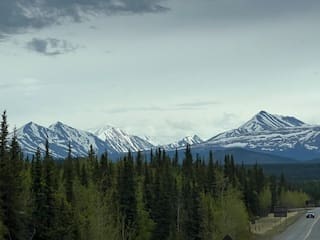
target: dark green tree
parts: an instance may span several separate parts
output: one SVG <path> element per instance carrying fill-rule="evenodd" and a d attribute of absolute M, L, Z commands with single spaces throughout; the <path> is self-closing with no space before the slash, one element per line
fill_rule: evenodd
<path fill-rule="evenodd" d="M 72 150 L 71 145 L 69 142 L 68 151 L 68 155 L 64 162 L 64 183 L 66 198 L 67 202 L 72 203 L 74 199 L 73 185 L 74 177 L 74 169 L 73 165 Z"/>
<path fill-rule="evenodd" d="M 57 191 L 56 187 L 56 173 L 55 164 L 50 154 L 49 149 L 49 142 L 50 141 L 46 140 L 45 149 L 45 154 L 43 162 L 43 166 L 44 170 L 43 178 L 44 182 L 43 187 L 43 191 L 45 203 L 44 215 L 45 217 L 44 223 L 46 230 L 46 239 L 50 240 L 51 239 L 56 239 L 56 227 L 58 223 L 57 214 L 57 208 L 56 195 Z"/>
<path fill-rule="evenodd" d="M 136 189 L 135 179 L 133 158 L 131 152 L 129 151 L 128 155 L 124 157 L 122 161 L 119 166 L 118 187 L 118 195 L 119 207 L 123 228 L 123 236 L 127 239 L 136 235 L 135 230 L 137 226 L 137 208 L 136 193 L 135 189 Z"/>
<path fill-rule="evenodd" d="M 32 179 L 31 192 L 32 194 L 33 204 L 31 227 L 30 233 L 33 239 L 38 240 L 45 239 L 47 230 L 45 224 L 46 217 L 45 214 L 46 205 L 45 204 L 44 183 L 43 174 L 43 165 L 42 163 L 40 150 L 38 147 L 35 157 L 34 161 L 34 166 L 31 173 Z"/>
<path fill-rule="evenodd" d="M 22 190 L 22 175 L 23 165 L 21 157 L 21 153 L 16 134 L 16 130 L 14 130 L 13 136 L 11 141 L 10 148 L 8 141 L 8 131 L 7 116 L 5 111 L 2 116 L 0 135 L 0 198 L 2 221 L 6 229 L 6 239 L 22 239 L 23 235 L 25 234 L 23 221 L 26 217 L 26 213 L 22 210 L 22 202 L 20 198 Z"/>

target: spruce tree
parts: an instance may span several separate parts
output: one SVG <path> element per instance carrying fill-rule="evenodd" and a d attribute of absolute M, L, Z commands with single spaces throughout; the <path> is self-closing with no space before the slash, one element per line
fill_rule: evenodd
<path fill-rule="evenodd" d="M 0 135 L 0 202 L 1 206 L 2 222 L 6 229 L 6 239 L 22 239 L 24 234 L 24 229 L 23 220 L 26 216 L 22 208 L 22 200 L 19 198 L 21 194 L 22 190 L 22 176 L 23 164 L 21 158 L 21 153 L 16 134 L 16 129 L 14 132 L 10 146 L 8 146 L 8 131 L 7 116 L 5 111 L 2 116 Z"/>
<path fill-rule="evenodd" d="M 103 153 L 100 159 L 100 189 L 104 195 L 105 195 L 110 188 L 112 183 L 111 174 L 111 167 L 109 163 L 108 156 L 107 151 L 104 155 Z"/>
<path fill-rule="evenodd" d="M 68 151 L 68 155 L 64 162 L 64 181 L 65 193 L 67 202 L 72 203 L 74 198 L 73 187 L 74 175 L 73 166 L 73 162 L 71 145 L 69 142 Z"/>
<path fill-rule="evenodd" d="M 82 164 L 81 169 L 80 178 L 80 182 L 82 186 L 87 187 L 88 187 L 89 183 L 88 174 L 86 164 Z"/>
<path fill-rule="evenodd" d="M 216 183 L 216 173 L 213 156 L 213 152 L 211 150 L 209 153 L 209 160 L 207 168 L 207 182 L 206 191 L 210 193 L 211 193 L 212 196 L 217 196 Z"/>
<path fill-rule="evenodd" d="M 118 186 L 118 195 L 119 207 L 123 228 L 122 236 L 126 239 L 135 236 L 135 232 L 137 221 L 137 210 L 136 191 L 136 187 L 134 175 L 134 169 L 133 160 L 130 150 L 128 155 L 124 157 L 122 163 L 119 167 Z"/>
<path fill-rule="evenodd" d="M 168 160 L 168 158 L 165 152 L 159 149 L 159 151 L 156 158 L 162 158 L 162 160 L 157 160 L 160 164 L 156 167 L 155 172 L 155 179 L 153 191 L 154 199 L 152 206 L 152 218 L 155 223 L 155 227 L 152 235 L 152 239 L 169 239 L 170 235 L 175 231 L 176 223 L 176 216 L 175 218 L 176 210 L 176 200 L 174 197 L 178 193 L 174 192 L 174 179 L 172 175 L 171 166 L 172 165 Z"/>
<path fill-rule="evenodd" d="M 142 176 L 143 172 L 143 159 L 141 151 L 138 151 L 136 159 L 136 168 L 137 176 Z"/>
<path fill-rule="evenodd" d="M 56 233 L 55 228 L 57 224 L 58 219 L 57 218 L 57 213 L 56 208 L 57 210 L 56 193 L 57 189 L 56 188 L 56 174 L 54 161 L 50 155 L 49 150 L 49 144 L 48 140 L 46 140 L 45 149 L 45 154 L 43 162 L 44 166 L 44 181 L 43 190 L 45 202 L 45 210 L 44 208 L 45 219 L 44 223 L 46 228 L 46 239 L 51 240 L 56 239 Z"/>
<path fill-rule="evenodd" d="M 41 157 L 40 149 L 38 148 L 35 155 L 34 164 L 31 175 L 32 177 L 32 181 L 31 190 L 33 202 L 33 206 L 31 226 L 30 232 L 32 239 L 39 240 L 46 238 L 46 232 L 47 230 L 45 225 L 46 213 L 45 211 L 46 207 L 44 190 L 43 167 Z"/>

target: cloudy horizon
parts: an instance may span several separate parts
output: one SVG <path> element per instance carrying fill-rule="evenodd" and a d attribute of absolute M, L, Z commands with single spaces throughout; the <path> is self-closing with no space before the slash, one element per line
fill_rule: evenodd
<path fill-rule="evenodd" d="M 172 142 L 188 135 L 196 134 L 207 139 L 223 131 L 239 127 L 262 109 L 274 114 L 289 115 L 311 124 L 320 123 L 320 117 L 315 109 L 320 103 L 318 91 L 320 87 L 319 52 L 320 33 L 316 30 L 320 22 L 320 2 L 315 0 L 300 1 L 296 0 L 271 1 L 259 0 L 137 0 L 47 1 L 3 0 L 0 4 L 0 57 L 1 71 L 0 92 L 1 110 L 7 110 L 10 125 L 20 127 L 31 120 L 46 127 L 58 120 L 81 130 L 107 125 L 118 127 L 136 135 L 156 137 L 163 142 Z"/>

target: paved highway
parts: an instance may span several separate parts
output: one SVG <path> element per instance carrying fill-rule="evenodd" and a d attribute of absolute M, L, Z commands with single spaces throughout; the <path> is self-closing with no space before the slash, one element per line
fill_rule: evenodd
<path fill-rule="evenodd" d="M 300 219 L 299 219 L 292 225 L 281 234 L 273 238 L 273 240 L 320 240 L 320 208 L 317 208 L 313 210 L 315 213 L 315 218 L 313 219 L 307 219 L 304 214 Z"/>

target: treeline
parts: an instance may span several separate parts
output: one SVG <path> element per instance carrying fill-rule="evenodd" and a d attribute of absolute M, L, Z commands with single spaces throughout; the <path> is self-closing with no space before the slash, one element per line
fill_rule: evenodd
<path fill-rule="evenodd" d="M 141 152 L 134 155 L 130 152 L 116 162 L 111 161 L 106 153 L 98 157 L 91 146 L 85 159 L 72 157 L 72 146 L 69 145 L 69 156 L 63 161 L 54 161 L 50 154 L 50 147 L 47 140 L 44 154 L 38 149 L 31 160 L 24 159 L 15 135 L 8 143 L 8 126 L 5 111 L 2 117 L 0 135 L 0 239 L 17 239 L 54 240 L 58 239 L 111 240 L 156 240 L 221 239 L 228 234 L 234 239 L 250 239 L 249 221 L 257 216 L 267 215 L 275 205 L 285 204 L 294 207 L 302 205 L 307 198 L 305 194 L 291 188 L 284 178 L 268 177 L 258 165 L 249 168 L 235 165 L 233 156 L 226 156 L 223 165 L 216 162 L 211 151 L 207 159 L 193 158 L 190 147 L 186 148 L 182 163 L 178 162 L 178 151 L 172 159 L 161 148 L 150 152 L 149 162 Z"/>

